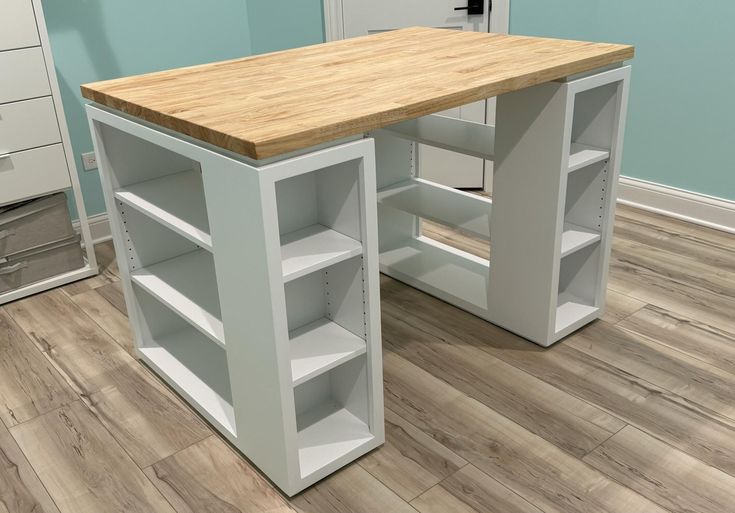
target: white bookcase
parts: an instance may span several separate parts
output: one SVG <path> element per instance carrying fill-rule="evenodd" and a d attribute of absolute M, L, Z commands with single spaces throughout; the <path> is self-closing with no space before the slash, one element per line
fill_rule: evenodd
<path fill-rule="evenodd" d="M 88 110 L 127 301 L 139 357 L 173 387 L 288 495 L 294 494 L 384 442 L 374 149 L 373 139 L 360 139 L 265 164 L 232 155 L 91 105 Z"/>
<path fill-rule="evenodd" d="M 496 127 L 433 115 L 401 123 L 376 131 L 380 241 L 380 270 L 387 274 L 546 347 L 602 315 L 611 245 L 616 185 L 619 172 L 630 71 L 630 67 L 616 67 L 520 90 L 498 97 Z M 495 161 L 492 199 L 445 187 L 419 177 L 415 144 L 426 144 Z M 419 220 L 427 219 L 492 242 L 490 260 L 480 258 L 422 235 Z"/>

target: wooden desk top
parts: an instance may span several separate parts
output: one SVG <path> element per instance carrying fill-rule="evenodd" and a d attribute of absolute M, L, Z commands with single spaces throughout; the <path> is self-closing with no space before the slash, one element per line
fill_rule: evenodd
<path fill-rule="evenodd" d="M 630 59 L 634 54 L 633 46 L 582 42 L 415 27 L 262 55 L 83 85 L 83 96 L 98 103 L 212 144 L 255 159 L 262 159 L 368 131 L 391 124 Z"/>

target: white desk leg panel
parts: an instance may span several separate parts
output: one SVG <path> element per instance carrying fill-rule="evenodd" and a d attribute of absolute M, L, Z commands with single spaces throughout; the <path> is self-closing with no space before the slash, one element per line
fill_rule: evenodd
<path fill-rule="evenodd" d="M 384 442 L 374 147 L 372 139 L 356 140 L 264 165 L 226 155 L 127 116 L 91 106 L 88 111 L 138 356 L 160 375 L 289 496 L 295 494 Z"/>
<path fill-rule="evenodd" d="M 400 137 L 423 141 L 421 132 L 411 133 L 412 124 L 402 124 L 397 138 L 387 129 L 377 134 L 381 271 L 546 347 L 599 316 L 603 313 L 615 199 L 615 188 L 619 172 L 630 68 L 622 67 L 524 89 L 498 97 L 494 147 L 495 170 L 492 201 L 417 179 L 410 145 Z M 491 240 L 492 250 L 490 262 L 421 235 L 418 227 L 421 216 Z M 478 152 L 474 142 L 487 137 L 486 127 L 478 131 L 470 124 L 463 128 L 471 135 L 466 151 Z M 450 144 L 461 153 L 463 144 L 449 132 L 450 141 L 439 143 L 444 147 Z M 440 120 L 428 119 L 422 126 L 438 128 L 431 133 L 440 134 Z"/>

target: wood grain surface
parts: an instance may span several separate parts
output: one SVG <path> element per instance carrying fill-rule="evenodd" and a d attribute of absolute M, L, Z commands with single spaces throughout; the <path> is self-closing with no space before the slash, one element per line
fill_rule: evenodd
<path fill-rule="evenodd" d="M 257 159 L 262 159 L 368 131 L 391 124 L 623 61 L 634 57 L 634 48 L 629 46 L 415 27 L 269 54 L 83 85 L 82 96 L 98 103 L 217 146 Z"/>
<path fill-rule="evenodd" d="M 58 506 L 63 513 L 174 513 L 173 509 L 98 420 L 81 402 L 77 401 L 68 406 L 45 414 L 12 429 L 12 434 Z"/>

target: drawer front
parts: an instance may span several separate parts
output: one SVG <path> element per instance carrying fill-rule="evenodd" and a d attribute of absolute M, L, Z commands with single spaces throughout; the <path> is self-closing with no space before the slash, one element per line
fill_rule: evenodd
<path fill-rule="evenodd" d="M 41 45 L 31 0 L 2 0 L 0 9 L 2 12 L 0 16 L 0 51 Z"/>
<path fill-rule="evenodd" d="M 56 144 L 51 146 L 18 152 L 0 158 L 0 205 L 7 204 L 71 187 L 70 179 L 63 149 L 62 144 Z"/>
<path fill-rule="evenodd" d="M 40 47 L 0 52 L 0 99 L 0 103 L 12 102 L 36 97 L 47 96 L 51 94 L 44 58 Z"/>
<path fill-rule="evenodd" d="M 0 105 L 0 155 L 51 144 L 61 142 L 61 138 L 53 102 L 51 96 L 38 99 L 29 100 Z"/>

